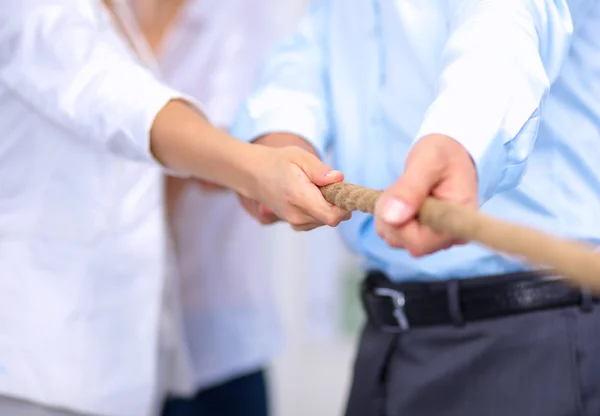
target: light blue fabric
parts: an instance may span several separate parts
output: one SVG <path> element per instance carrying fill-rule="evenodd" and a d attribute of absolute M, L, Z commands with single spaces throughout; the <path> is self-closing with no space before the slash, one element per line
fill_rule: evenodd
<path fill-rule="evenodd" d="M 302 135 L 323 154 L 331 145 L 336 167 L 344 172 L 347 181 L 379 189 L 388 187 L 402 174 L 405 157 L 415 141 L 430 133 L 443 133 L 456 139 L 468 150 L 476 163 L 483 211 L 496 217 L 530 225 L 554 234 L 598 243 L 600 239 L 600 39 L 600 3 L 592 0 L 438 0 L 425 2 L 381 0 L 361 1 L 325 0 L 313 2 L 297 33 L 281 44 L 264 66 L 259 84 L 242 108 L 232 133 L 247 141 L 269 132 L 284 131 Z M 403 250 L 391 249 L 376 235 L 372 216 L 356 214 L 339 228 L 350 248 L 366 257 L 366 266 L 382 269 L 396 280 L 430 280 L 509 272 L 526 267 L 517 260 L 506 258 L 474 244 L 454 248 L 416 260 Z"/>

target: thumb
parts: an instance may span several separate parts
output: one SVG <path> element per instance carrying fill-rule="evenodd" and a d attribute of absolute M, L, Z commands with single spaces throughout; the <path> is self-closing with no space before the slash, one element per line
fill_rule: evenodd
<path fill-rule="evenodd" d="M 414 218 L 419 209 L 438 182 L 439 178 L 429 169 L 425 166 L 421 167 L 413 165 L 406 169 L 403 175 L 390 187 L 384 192 L 378 203 L 382 219 L 387 223 L 391 225 L 401 225 Z"/>
<path fill-rule="evenodd" d="M 301 168 L 312 183 L 318 186 L 323 186 L 342 181 L 344 177 L 343 173 L 333 169 L 324 164 L 315 156 L 309 154 L 301 160 L 299 164 Z"/>

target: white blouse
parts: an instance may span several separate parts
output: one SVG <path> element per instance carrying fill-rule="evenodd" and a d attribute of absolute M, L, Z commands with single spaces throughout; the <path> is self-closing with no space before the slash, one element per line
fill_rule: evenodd
<path fill-rule="evenodd" d="M 183 191 L 174 223 L 179 251 L 180 283 L 184 327 L 192 360 L 193 381 L 199 390 L 258 369 L 266 365 L 281 344 L 281 333 L 271 279 L 272 260 L 264 247 L 274 230 L 260 225 L 245 213 L 232 192 L 207 192 L 194 183 Z M 167 83 L 201 101 L 211 123 L 227 128 L 233 120 L 238 106 L 252 88 L 261 61 L 279 35 L 280 14 L 276 2 L 269 0 L 190 0 L 184 6 L 172 32 L 167 34 L 159 54 L 159 67 Z"/>

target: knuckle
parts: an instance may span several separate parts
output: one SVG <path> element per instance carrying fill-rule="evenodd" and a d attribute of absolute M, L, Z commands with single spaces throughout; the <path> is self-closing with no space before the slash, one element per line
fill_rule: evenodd
<path fill-rule="evenodd" d="M 341 214 L 341 221 L 347 221 L 351 219 L 352 217 L 352 212 L 344 212 L 342 216 Z"/>
<path fill-rule="evenodd" d="M 332 220 L 334 224 L 330 226 L 338 226 L 341 222 L 346 221 L 350 219 L 352 215 L 352 213 L 347 211 L 341 210 L 335 210 L 333 215 L 332 216 Z"/>
<path fill-rule="evenodd" d="M 285 195 L 285 203 L 293 207 L 302 206 L 303 206 L 303 201 L 305 206 L 306 203 L 303 200 L 303 199 L 301 194 L 295 190 L 288 190 Z"/>
<path fill-rule="evenodd" d="M 326 220 L 325 224 L 331 227 L 335 227 L 338 226 L 341 221 L 341 217 L 337 215 L 333 214 L 331 216 L 330 214 Z"/>

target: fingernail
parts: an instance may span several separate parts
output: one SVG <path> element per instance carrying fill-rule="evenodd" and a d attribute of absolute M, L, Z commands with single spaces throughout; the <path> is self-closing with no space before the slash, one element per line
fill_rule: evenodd
<path fill-rule="evenodd" d="M 384 221 L 393 224 L 397 224 L 406 221 L 408 214 L 409 216 L 410 211 L 409 207 L 403 202 L 397 199 L 393 198 L 389 198 L 385 203 L 382 214 Z"/>
<path fill-rule="evenodd" d="M 325 175 L 326 177 L 330 177 L 335 175 L 336 174 L 340 173 L 339 171 L 335 170 L 332 170 L 328 171 Z"/>

